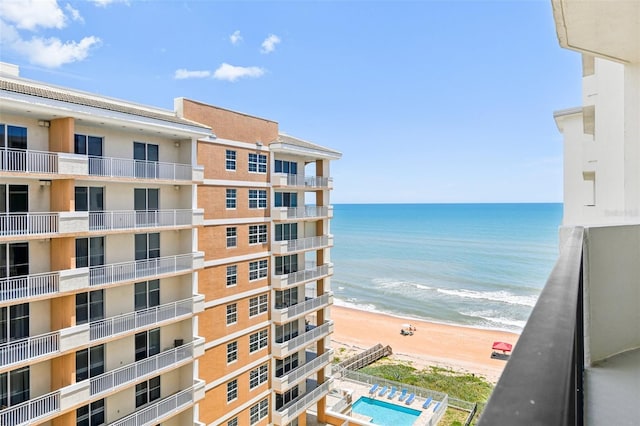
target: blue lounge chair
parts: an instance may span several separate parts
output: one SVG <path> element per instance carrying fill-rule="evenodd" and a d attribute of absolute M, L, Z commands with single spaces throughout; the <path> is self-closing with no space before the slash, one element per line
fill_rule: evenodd
<path fill-rule="evenodd" d="M 392 386 L 391 391 L 388 396 L 389 399 L 395 398 L 394 397 L 397 392 L 397 390 L 394 386 L 393 388 Z"/>
<path fill-rule="evenodd" d="M 440 402 L 439 402 L 435 404 L 433 411 L 436 412 L 440 405 Z"/>
<path fill-rule="evenodd" d="M 423 409 L 427 409 L 431 402 L 432 402 L 432 398 L 430 397 L 429 396 L 425 402 L 422 407 Z"/>
<path fill-rule="evenodd" d="M 415 394 L 414 393 L 410 393 L 405 403 L 408 405 L 412 403 L 415 398 Z"/>
<path fill-rule="evenodd" d="M 407 389 L 402 389 L 401 393 L 399 397 L 399 401 L 403 401 L 406 398 L 407 394 Z"/>
<path fill-rule="evenodd" d="M 378 388 L 380 386 L 376 383 L 377 384 L 373 384 L 373 385 L 370 389 L 369 393 L 373 395 Z"/>
<path fill-rule="evenodd" d="M 388 388 L 387 386 L 384 386 L 380 391 L 378 394 L 378 396 L 382 396 L 387 392 Z"/>

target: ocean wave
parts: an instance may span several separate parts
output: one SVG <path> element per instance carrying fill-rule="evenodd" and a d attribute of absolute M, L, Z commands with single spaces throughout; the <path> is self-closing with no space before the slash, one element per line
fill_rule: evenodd
<path fill-rule="evenodd" d="M 502 316 L 494 316 L 497 315 L 504 314 L 498 311 L 490 310 L 488 311 L 480 311 L 460 312 L 460 314 L 467 316 L 479 318 L 490 322 L 498 324 L 518 328 L 516 329 L 522 330 L 526 324 L 526 320 L 519 320 Z"/>
<path fill-rule="evenodd" d="M 357 302 L 357 298 L 351 298 L 344 300 L 334 297 L 334 305 L 343 307 L 372 312 L 378 312 L 376 306 L 372 304 L 366 303 L 362 304 Z"/>
<path fill-rule="evenodd" d="M 498 291 L 484 292 L 462 289 L 458 290 L 454 289 L 446 289 L 438 288 L 437 292 L 448 295 L 462 298 L 477 299 L 501 302 L 503 303 L 533 307 L 537 300 L 537 296 L 518 296 L 506 291 Z"/>
<path fill-rule="evenodd" d="M 373 278 L 372 282 L 381 288 L 387 288 L 408 287 L 415 288 L 423 290 L 431 290 L 434 288 L 423 284 L 419 284 L 411 281 L 398 280 L 387 278 Z"/>

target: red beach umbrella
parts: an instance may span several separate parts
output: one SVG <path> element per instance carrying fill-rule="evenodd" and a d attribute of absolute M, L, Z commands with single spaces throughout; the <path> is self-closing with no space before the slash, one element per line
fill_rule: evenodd
<path fill-rule="evenodd" d="M 494 342 L 492 348 L 494 350 L 500 350 L 504 352 L 513 350 L 512 349 L 512 344 L 511 344 L 504 342 Z"/>

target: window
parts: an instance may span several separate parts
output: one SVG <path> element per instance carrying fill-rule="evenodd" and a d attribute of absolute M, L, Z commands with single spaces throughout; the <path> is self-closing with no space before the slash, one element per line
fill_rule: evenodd
<path fill-rule="evenodd" d="M 274 192 L 274 207 L 297 207 L 297 193 L 283 192 Z"/>
<path fill-rule="evenodd" d="M 283 241 L 296 240 L 298 237 L 298 228 L 297 230 L 298 224 L 296 223 L 289 223 L 287 224 L 276 224 L 275 229 L 275 236 L 274 234 L 275 241 Z"/>
<path fill-rule="evenodd" d="M 275 160 L 274 167 L 275 173 L 284 173 L 294 175 L 298 174 L 297 173 L 297 163 L 295 162 L 286 161 L 282 160 Z"/>
<path fill-rule="evenodd" d="M 250 424 L 253 425 L 257 423 L 261 420 L 267 417 L 269 409 L 269 402 L 267 397 L 261 401 L 250 408 Z"/>
<path fill-rule="evenodd" d="M 238 419 L 239 418 L 235 417 L 234 418 L 230 420 L 227 422 L 227 426 L 238 426 Z"/>
<path fill-rule="evenodd" d="M 249 336 L 249 345 L 250 353 L 252 353 L 263 348 L 267 347 L 268 343 L 268 334 L 267 330 L 262 330 Z"/>
<path fill-rule="evenodd" d="M 298 331 L 298 320 L 295 320 L 288 323 L 281 325 L 277 325 L 275 329 L 276 334 L 275 339 L 277 343 L 283 343 L 292 339 L 298 336 L 299 332 Z"/>
<path fill-rule="evenodd" d="M 298 367 L 298 354 L 297 352 L 289 356 L 284 359 L 276 359 L 276 377 L 281 377 L 294 369 Z"/>
<path fill-rule="evenodd" d="M 259 279 L 266 278 L 267 276 L 267 260 L 259 260 L 261 261 L 249 262 L 249 280 L 252 281 Z"/>
<path fill-rule="evenodd" d="M 248 153 L 248 168 L 249 172 L 266 173 L 267 169 L 267 159 L 266 155 L 252 153 Z"/>
<path fill-rule="evenodd" d="M 236 151 L 232 150 L 226 150 L 225 163 L 226 170 L 231 171 L 235 171 L 236 169 Z"/>
<path fill-rule="evenodd" d="M 160 328 L 155 329 L 135 334 L 135 360 L 139 361 L 160 353 Z"/>
<path fill-rule="evenodd" d="M 235 379 L 227 383 L 227 402 L 230 402 L 236 399 L 238 395 L 238 390 L 237 379 Z"/>
<path fill-rule="evenodd" d="M 159 280 L 153 280 L 144 282 L 135 283 L 135 293 L 134 297 L 135 309 L 137 311 L 160 305 L 160 287 Z"/>
<path fill-rule="evenodd" d="M 237 247 L 237 228 L 235 227 L 227 227 L 226 230 L 226 247 L 228 248 Z"/>
<path fill-rule="evenodd" d="M 75 211 L 84 211 L 99 212 L 104 211 L 104 187 L 84 187 L 80 186 L 75 188 Z"/>
<path fill-rule="evenodd" d="M 268 366 L 269 365 L 265 364 L 255 369 L 250 371 L 249 387 L 252 389 L 268 381 Z"/>
<path fill-rule="evenodd" d="M 29 243 L 25 242 L 20 243 L 4 244 L 0 244 L 0 278 L 23 276 L 29 275 Z"/>
<path fill-rule="evenodd" d="M 249 244 L 266 243 L 267 241 L 267 225 L 249 225 Z"/>
<path fill-rule="evenodd" d="M 135 260 L 140 260 L 151 259 L 160 257 L 160 233 L 147 233 L 143 234 L 135 234 Z"/>
<path fill-rule="evenodd" d="M 0 184 L 0 213 L 25 213 L 29 211 L 28 202 L 29 197 L 28 192 L 28 185 L 12 185 Z M 5 226 L 0 231 L 10 231 Z"/>
<path fill-rule="evenodd" d="M 15 406 L 30 399 L 30 372 L 29 367 L 26 367 L 0 374 L 0 406 L 5 407 Z"/>
<path fill-rule="evenodd" d="M 80 154 L 99 157 L 103 155 L 103 137 L 91 136 L 87 135 L 75 134 L 74 137 L 74 154 Z"/>
<path fill-rule="evenodd" d="M 2 160 L 1 168 L 6 171 L 27 171 L 27 160 L 26 153 L 20 151 L 27 150 L 27 128 L 23 127 L 0 124 L 0 157 Z"/>
<path fill-rule="evenodd" d="M 235 286 L 237 283 L 237 265 L 226 266 L 226 283 L 227 287 Z"/>
<path fill-rule="evenodd" d="M 133 154 L 135 162 L 135 176 L 142 178 L 157 178 L 159 169 L 157 163 L 159 160 L 159 146 L 155 144 L 151 144 L 138 142 L 133 142 Z"/>
<path fill-rule="evenodd" d="M 275 270 L 275 274 L 278 275 L 293 273 L 298 271 L 298 255 L 293 254 L 295 255 L 279 256 L 274 259 L 276 263 Z"/>
<path fill-rule="evenodd" d="M 76 325 L 83 324 L 99 320 L 104 319 L 104 290 L 96 290 L 91 292 L 77 293 L 76 296 Z"/>
<path fill-rule="evenodd" d="M 226 189 L 226 208 L 229 209 L 235 209 L 236 207 L 237 195 L 237 190 L 235 189 Z"/>
<path fill-rule="evenodd" d="M 104 357 L 104 345 L 99 345 L 93 347 L 81 350 L 76 352 L 76 383 L 104 373 L 105 358 Z"/>
<path fill-rule="evenodd" d="M 76 411 L 76 426 L 100 426 L 105 424 L 104 405 L 104 399 L 102 399 L 92 403 L 79 408 Z"/>
<path fill-rule="evenodd" d="M 249 209 L 266 209 L 267 205 L 267 191 L 265 190 L 249 189 Z"/>
<path fill-rule="evenodd" d="M 20 340 L 29 337 L 29 303 L 19 304 L 0 308 L 0 343 L 6 343 L 11 341 Z"/>
<path fill-rule="evenodd" d="M 228 344 L 227 345 L 227 362 L 228 364 L 233 362 L 237 360 L 238 358 L 238 345 L 236 341 L 235 341 Z"/>
<path fill-rule="evenodd" d="M 299 394 L 299 390 L 297 385 L 282 394 L 276 393 L 276 410 L 278 410 L 288 403 L 292 401 L 297 398 Z"/>
<path fill-rule="evenodd" d="M 161 394 L 160 385 L 160 376 L 158 376 L 143 382 L 136 385 L 135 392 L 136 408 L 137 408 L 155 400 L 159 399 Z"/>
<path fill-rule="evenodd" d="M 266 313 L 268 309 L 268 305 L 267 294 L 261 295 L 250 299 L 249 304 L 249 317 L 253 317 L 262 313 Z"/>
<path fill-rule="evenodd" d="M 135 220 L 136 226 L 158 226 L 159 224 L 158 216 L 159 204 L 159 189 L 155 188 L 134 188 L 134 208 L 136 211 Z"/>
<path fill-rule="evenodd" d="M 230 304 L 226 306 L 226 324 L 229 325 L 233 324 L 237 322 L 237 304 L 233 303 L 235 304 Z"/>
<path fill-rule="evenodd" d="M 292 306 L 298 303 L 298 287 L 293 287 L 293 288 L 275 292 L 275 308 L 280 309 Z"/>
<path fill-rule="evenodd" d="M 80 238 L 76 239 L 76 268 L 92 266 L 104 265 L 105 260 L 104 251 L 105 253 L 104 237 L 94 237 L 90 238 Z"/>

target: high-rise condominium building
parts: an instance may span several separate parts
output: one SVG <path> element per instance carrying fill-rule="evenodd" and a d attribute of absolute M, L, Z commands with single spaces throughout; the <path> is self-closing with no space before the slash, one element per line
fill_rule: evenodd
<path fill-rule="evenodd" d="M 327 373 L 331 355 L 328 345 L 333 323 L 329 320 L 331 263 L 328 250 L 332 246 L 329 161 L 340 158 L 340 153 L 279 133 L 275 122 L 182 99 L 176 100 L 176 111 L 168 111 L 21 78 L 16 67 L 4 63 L 0 69 L 0 383 L 0 425 L 219 425 L 305 424 L 307 408 L 322 418 L 331 380 Z"/>

